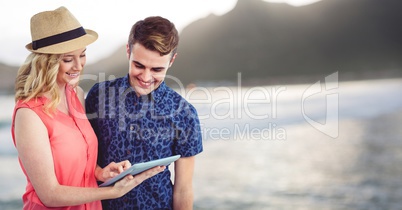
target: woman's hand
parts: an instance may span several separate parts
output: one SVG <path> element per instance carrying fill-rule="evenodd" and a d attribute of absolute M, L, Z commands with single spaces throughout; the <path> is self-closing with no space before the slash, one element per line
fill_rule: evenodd
<path fill-rule="evenodd" d="M 109 179 L 112 178 L 131 167 L 131 163 L 127 160 L 117 163 L 113 162 L 110 163 L 110 164 L 103 168 L 99 168 L 101 167 L 97 166 L 96 173 L 95 172 L 97 180 L 104 182 Z"/>
<path fill-rule="evenodd" d="M 135 187 L 142 183 L 145 180 L 165 170 L 166 166 L 157 166 L 155 167 L 147 170 L 141 173 L 134 176 L 130 174 L 126 176 L 122 179 L 114 184 L 113 188 L 116 192 L 117 197 L 121 197 L 122 196 L 133 189 Z"/>

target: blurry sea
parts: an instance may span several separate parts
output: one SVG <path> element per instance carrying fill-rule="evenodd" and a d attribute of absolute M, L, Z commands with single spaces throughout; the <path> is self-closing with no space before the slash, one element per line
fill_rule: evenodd
<path fill-rule="evenodd" d="M 399 128 L 402 122 L 402 79 L 386 79 L 336 83 L 329 80 L 313 84 L 278 86 L 238 87 L 213 87 L 205 88 L 197 87 L 181 93 L 197 108 L 201 120 L 204 143 L 204 151 L 197 156 L 194 180 L 194 209 L 211 209 L 224 210 L 228 209 L 339 210 L 401 209 L 402 191 L 402 132 Z M 12 96 L 0 96 L 1 105 L 0 122 L 0 210 L 22 209 L 21 199 L 25 185 L 25 178 L 20 169 L 15 148 L 12 143 L 10 131 L 11 116 L 14 104 Z"/>

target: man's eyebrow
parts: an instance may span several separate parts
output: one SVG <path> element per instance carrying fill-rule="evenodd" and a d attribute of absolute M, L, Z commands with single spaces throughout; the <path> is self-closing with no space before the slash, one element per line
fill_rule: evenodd
<path fill-rule="evenodd" d="M 134 63 L 141 66 L 145 66 L 143 64 L 137 61 L 133 60 Z"/>
<path fill-rule="evenodd" d="M 166 68 L 164 67 L 153 67 L 150 69 L 155 70 L 159 70 L 157 71 L 163 70 Z M 133 60 L 134 63 L 139 66 L 144 67 L 146 66 L 141 63 L 137 61 Z"/>
<path fill-rule="evenodd" d="M 166 68 L 164 67 L 154 67 L 151 69 L 156 70 L 164 70 Z"/>

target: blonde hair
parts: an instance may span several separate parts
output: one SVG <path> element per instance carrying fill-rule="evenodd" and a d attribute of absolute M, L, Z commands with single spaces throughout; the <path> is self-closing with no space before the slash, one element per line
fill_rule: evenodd
<path fill-rule="evenodd" d="M 25 102 L 38 97 L 44 96 L 45 93 L 50 93 L 51 98 L 49 103 L 45 104 L 44 109 L 45 113 L 49 114 L 55 111 L 57 106 L 61 101 L 58 89 L 57 80 L 57 76 L 59 69 L 59 62 L 62 56 L 63 55 L 57 54 L 47 54 L 31 53 L 27 58 L 23 65 L 19 68 L 16 79 L 15 86 L 15 101 L 22 100 Z"/>

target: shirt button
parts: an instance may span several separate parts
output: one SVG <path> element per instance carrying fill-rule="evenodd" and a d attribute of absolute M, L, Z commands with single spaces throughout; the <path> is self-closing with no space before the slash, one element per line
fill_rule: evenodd
<path fill-rule="evenodd" d="M 130 150 L 126 150 L 126 152 L 129 156 L 131 153 L 131 151 Z"/>
<path fill-rule="evenodd" d="M 130 126 L 130 130 L 134 130 L 134 126 Z"/>

